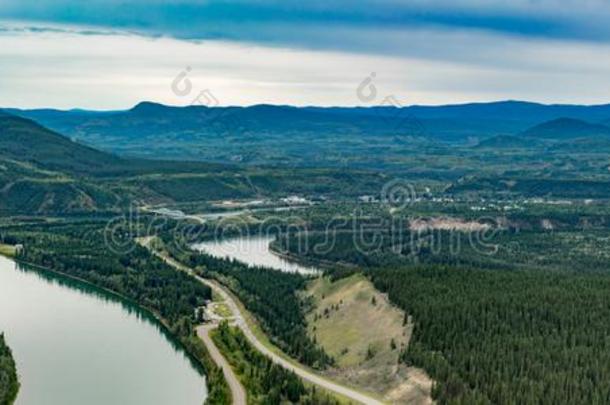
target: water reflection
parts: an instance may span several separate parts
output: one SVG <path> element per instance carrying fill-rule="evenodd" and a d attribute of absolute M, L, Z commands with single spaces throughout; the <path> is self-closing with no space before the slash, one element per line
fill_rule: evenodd
<path fill-rule="evenodd" d="M 14 353 L 22 385 L 16 405 L 82 405 L 131 404 L 164 405 L 172 403 L 181 404 L 201 404 L 206 396 L 205 380 L 179 345 L 149 313 L 140 310 L 129 302 L 87 284 L 47 272 L 35 270 L 27 266 L 18 266 L 13 262 L 0 256 L 0 330 L 5 332 L 7 340 Z"/>
<path fill-rule="evenodd" d="M 320 273 L 318 269 L 312 266 L 306 266 L 288 260 L 273 253 L 269 247 L 270 243 L 274 240 L 274 236 L 242 236 L 244 237 L 231 238 L 220 240 L 207 241 L 193 245 L 193 249 L 203 252 L 215 257 L 234 259 L 252 266 L 257 266 L 270 268 L 286 272 L 295 272 L 303 274 L 315 274 Z"/>

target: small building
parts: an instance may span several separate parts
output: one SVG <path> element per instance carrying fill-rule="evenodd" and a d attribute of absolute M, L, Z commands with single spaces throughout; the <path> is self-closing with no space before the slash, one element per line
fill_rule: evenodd
<path fill-rule="evenodd" d="M 309 202 L 310 201 L 305 198 L 294 195 L 281 199 L 282 202 L 289 205 L 297 205 L 308 204 Z"/>

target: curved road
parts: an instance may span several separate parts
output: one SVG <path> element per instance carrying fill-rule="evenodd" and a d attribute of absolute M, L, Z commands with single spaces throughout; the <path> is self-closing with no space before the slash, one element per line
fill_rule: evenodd
<path fill-rule="evenodd" d="M 247 405 L 247 397 L 245 389 L 233 371 L 228 362 L 216 346 L 208 332 L 218 327 L 217 323 L 198 326 L 196 329 L 197 335 L 204 343 L 212 359 L 222 370 L 223 374 L 231 392 L 233 405 Z M 177 269 L 188 273 L 203 282 L 203 279 L 195 275 L 193 271 L 185 266 L 155 250 L 151 245 L 152 237 L 143 237 L 136 240 L 139 244 L 148 249 L 155 255 L 170 265 Z"/>
<path fill-rule="evenodd" d="M 342 385 L 333 382 L 308 370 L 304 367 L 289 361 L 272 351 L 261 342 L 256 337 L 247 323 L 239 307 L 236 303 L 232 295 L 227 292 L 224 287 L 215 281 L 203 278 L 197 275 L 193 270 L 171 258 L 164 255 L 152 249 L 153 253 L 160 257 L 169 264 L 177 269 L 185 272 L 194 277 L 202 283 L 208 286 L 221 296 L 235 317 L 235 325 L 239 327 L 253 346 L 262 353 L 267 356 L 275 363 L 283 367 L 288 370 L 292 371 L 303 379 L 311 383 L 319 386 L 325 389 L 339 394 L 354 401 L 368 405 L 382 405 L 383 403 L 373 398 Z M 149 244 L 145 245 L 150 248 Z"/>

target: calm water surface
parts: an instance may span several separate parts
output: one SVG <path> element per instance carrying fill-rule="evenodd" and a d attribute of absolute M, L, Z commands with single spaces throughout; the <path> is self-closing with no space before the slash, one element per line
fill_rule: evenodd
<path fill-rule="evenodd" d="M 0 256 L 0 331 L 4 332 L 16 360 L 21 384 L 17 405 L 195 405 L 202 404 L 207 393 L 204 378 L 185 354 L 149 316 L 130 305 L 84 284 L 22 268 L 12 261 Z"/>
<path fill-rule="evenodd" d="M 271 252 L 269 245 L 275 238 L 272 236 L 244 236 L 242 237 L 208 241 L 193 245 L 194 249 L 216 257 L 235 259 L 251 266 L 261 266 L 287 272 L 297 272 L 303 274 L 314 274 L 319 271 L 314 267 L 301 265 L 287 260 L 278 256 Z"/>

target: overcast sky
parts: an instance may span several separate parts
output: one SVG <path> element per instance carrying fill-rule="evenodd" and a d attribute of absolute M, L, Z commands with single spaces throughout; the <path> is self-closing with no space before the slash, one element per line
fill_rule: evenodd
<path fill-rule="evenodd" d="M 594 104 L 610 102 L 610 4 L 604 0 L 312 0 L 306 1 L 272 0 L 237 1 L 175 0 L 0 0 L 0 106 L 111 109 L 127 108 L 142 100 L 182 105 L 203 101 L 199 95 L 205 92 L 208 105 L 247 105 L 261 103 L 305 105 L 371 105 L 387 102 L 387 96 L 394 96 L 393 104 L 438 104 L 513 99 L 558 103 L 579 103 Z M 370 93 L 371 86 L 358 87 L 371 76 L 376 96 L 362 97 L 362 89 Z M 179 92 L 171 87 L 180 74 Z"/>

